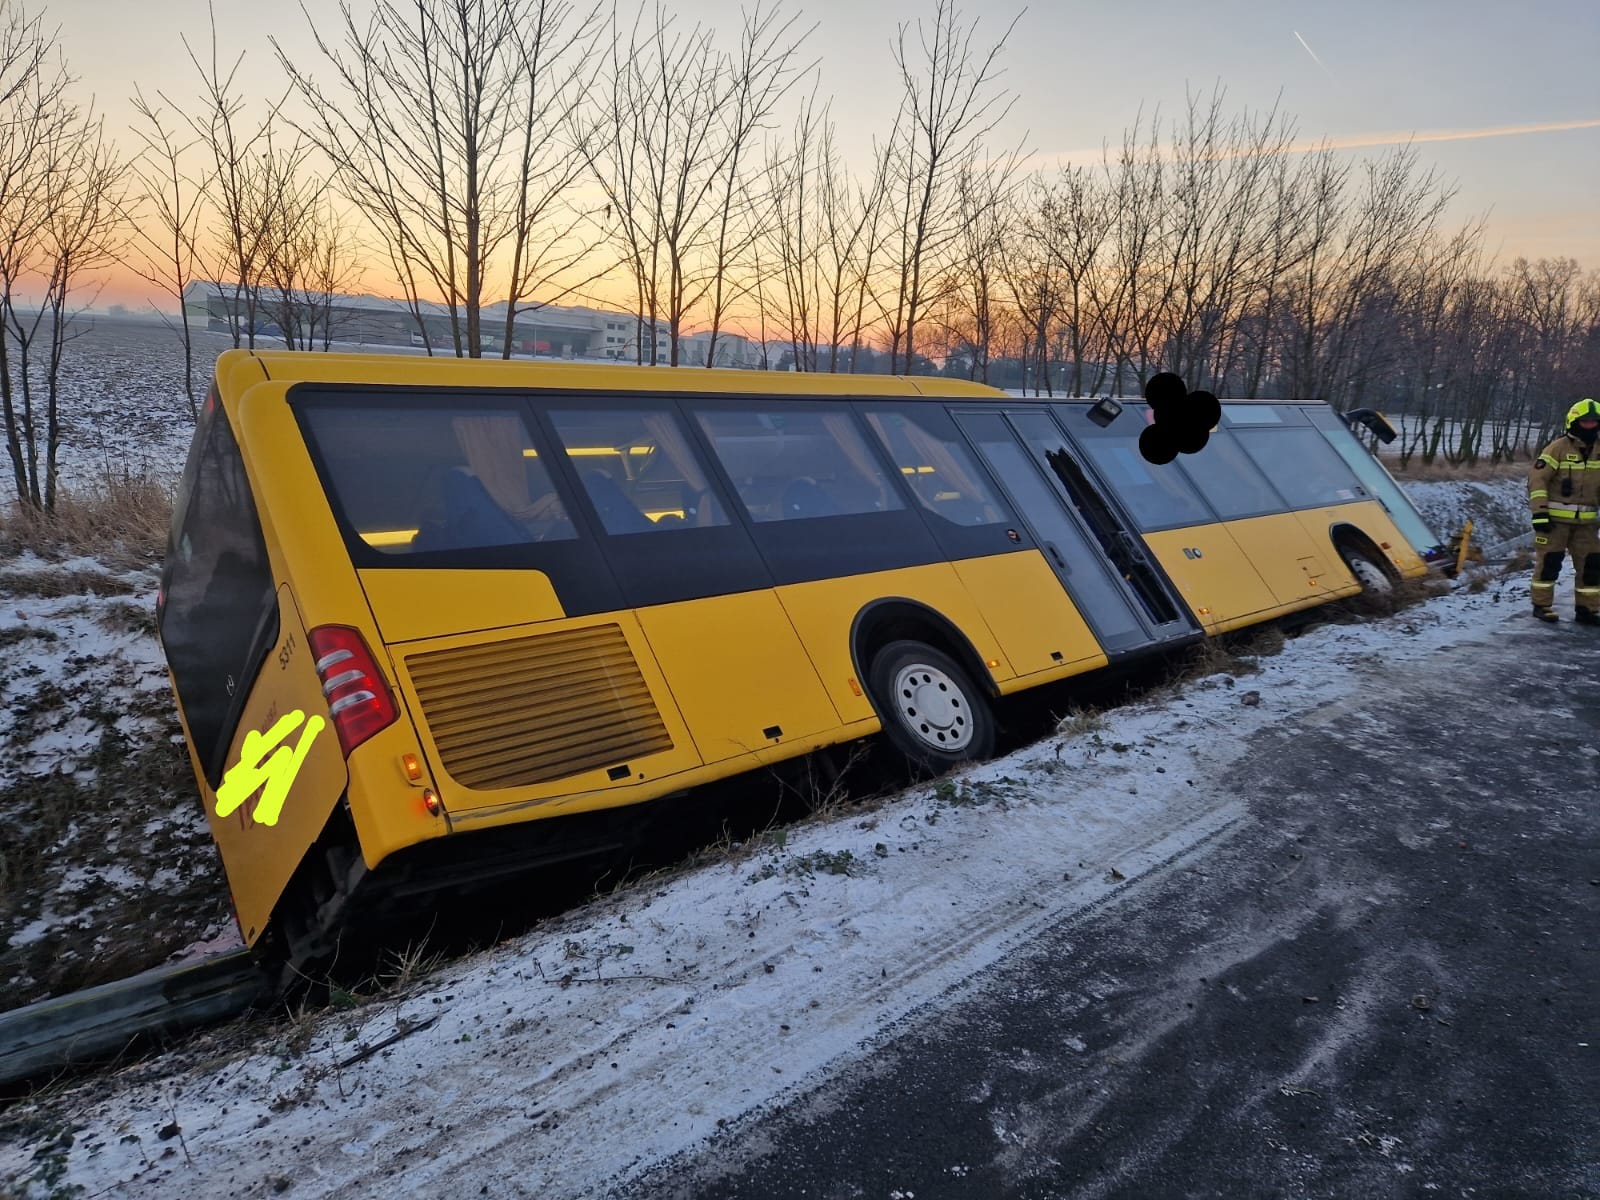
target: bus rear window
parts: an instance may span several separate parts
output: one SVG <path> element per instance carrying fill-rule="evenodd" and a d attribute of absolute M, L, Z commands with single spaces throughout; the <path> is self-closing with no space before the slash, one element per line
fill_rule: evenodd
<path fill-rule="evenodd" d="M 278 638 L 278 615 L 274 582 L 253 498 L 234 436 L 221 406 L 217 406 L 189 464 L 181 520 L 176 521 L 164 568 L 159 630 L 194 749 L 212 786 L 217 786 L 240 711 L 261 659 Z"/>

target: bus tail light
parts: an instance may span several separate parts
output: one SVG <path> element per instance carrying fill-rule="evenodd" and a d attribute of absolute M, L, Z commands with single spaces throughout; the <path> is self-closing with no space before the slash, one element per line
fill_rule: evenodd
<path fill-rule="evenodd" d="M 397 719 L 397 710 L 394 699 L 363 638 L 356 629 L 340 626 L 321 626 L 309 632 L 308 637 L 315 659 L 315 665 L 344 756 L 348 758 L 353 749 Z"/>

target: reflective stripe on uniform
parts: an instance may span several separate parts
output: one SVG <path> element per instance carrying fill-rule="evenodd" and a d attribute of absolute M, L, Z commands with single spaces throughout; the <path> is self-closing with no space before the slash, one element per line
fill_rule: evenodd
<path fill-rule="evenodd" d="M 1544 489 L 1529 491 L 1528 497 L 1530 500 L 1544 498 L 1548 498 L 1548 491 Z"/>
<path fill-rule="evenodd" d="M 1600 513 L 1594 506 L 1551 506 L 1548 510 L 1548 515 L 1553 518 L 1577 521 L 1588 521 L 1595 520 Z"/>
<path fill-rule="evenodd" d="M 1587 459 L 1577 454 L 1569 454 L 1560 460 L 1548 455 L 1541 455 L 1538 461 L 1541 465 L 1547 465 L 1553 468 L 1571 470 L 1600 469 L 1600 458 L 1593 458 Z"/>

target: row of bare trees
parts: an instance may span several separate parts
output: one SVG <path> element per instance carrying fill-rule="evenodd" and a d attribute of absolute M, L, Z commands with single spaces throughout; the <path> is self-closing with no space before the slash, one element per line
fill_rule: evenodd
<path fill-rule="evenodd" d="M 1309 396 L 1406 412 L 1405 455 L 1470 460 L 1521 454 L 1596 377 L 1600 284 L 1565 258 L 1493 269 L 1478 224 L 1446 225 L 1452 190 L 1407 147 L 1359 163 L 1329 145 L 1303 147 L 1291 119 L 1275 111 L 1230 113 L 1220 90 L 1169 117 L 1143 118 L 1094 162 L 1027 171 L 1021 147 L 997 141 L 1016 100 L 1000 70 L 1014 24 L 990 40 L 948 0 L 901 29 L 888 51 L 899 102 L 879 126 L 852 112 L 849 130 L 807 80 L 806 28 L 762 0 L 732 32 L 682 24 L 655 0 L 630 15 L 588 0 L 377 0 L 314 22 L 316 53 L 301 61 L 276 44 L 282 92 L 246 97 L 238 84 L 243 57 L 187 44 L 192 93 L 173 86 L 134 97 L 133 155 L 124 162 L 93 111 L 74 102 L 54 34 L 10 0 L 0 0 L 0 396 L 18 497 L 38 509 L 54 504 L 55 376 L 70 329 L 71 297 L 115 256 L 168 295 L 189 364 L 194 362 L 185 295 L 196 282 L 220 290 L 235 345 L 274 335 L 290 348 L 327 348 L 338 333 L 336 297 L 362 285 L 401 293 L 429 353 L 513 353 L 518 318 L 548 303 L 632 304 L 637 361 L 678 365 L 685 336 L 708 331 L 707 363 L 718 363 L 718 340 L 739 332 L 774 354 L 771 365 L 810 371 L 942 371 L 1057 395 L 1133 391 L 1160 369 L 1224 394 Z M 446 313 L 448 337 L 435 343 L 434 308 Z"/>
<path fill-rule="evenodd" d="M 1226 119 L 1216 98 L 1192 105 L 1165 137 L 1130 138 L 1097 168 L 1075 167 L 1026 180 L 991 210 L 988 224 L 972 223 L 967 253 L 950 267 L 938 314 L 943 369 L 1006 386 L 1061 393 L 1134 392 L 1156 370 L 1171 370 L 1222 395 L 1319 397 L 1343 409 L 1371 405 L 1403 416 L 1402 460 L 1497 461 L 1525 455 L 1559 429 L 1559 417 L 1573 401 L 1594 391 L 1600 371 L 1600 271 L 1585 274 L 1574 259 L 1518 260 L 1498 270 L 1485 260 L 1481 224 L 1443 225 L 1450 192 L 1407 146 L 1377 160 L 1351 165 L 1329 150 L 1296 148 L 1291 127 L 1273 115 Z"/>
<path fill-rule="evenodd" d="M 293 312 L 328 302 L 356 258 L 334 200 L 364 232 L 367 250 L 408 303 L 420 337 L 435 351 L 425 310 L 442 301 L 450 333 L 444 352 L 477 357 L 489 346 L 510 355 L 519 314 L 562 300 L 632 294 L 639 362 L 679 364 L 682 341 L 692 330 L 709 331 L 708 361 L 717 362 L 717 339 L 734 324 L 749 332 L 766 321 L 840 364 L 846 332 L 852 364 L 875 338 L 885 339 L 893 369 L 910 369 L 954 248 L 1010 187 L 1017 156 L 991 163 L 984 143 L 1013 101 L 995 86 L 1006 37 L 984 48 L 949 0 L 938 0 L 930 20 L 902 28 L 892 52 L 904 97 L 865 187 L 852 179 L 837 150 L 809 136 L 832 128 L 825 106 L 805 100 L 801 141 L 782 147 L 773 134 L 779 108 L 812 66 L 801 57 L 808 30 L 758 2 L 726 48 L 707 26 L 685 27 L 656 0 L 627 20 L 617 8 L 581 8 L 567 0 L 376 0 L 359 19 L 347 3 L 329 29 L 312 24 L 318 54 L 301 62 L 277 45 L 286 93 L 252 111 L 234 84 L 240 63 L 190 50 L 201 94 L 187 107 L 162 91 L 156 103 L 139 98 L 142 190 L 152 221 L 142 229 L 144 275 L 176 298 L 198 278 L 221 286 L 236 344 L 250 344 L 266 321 L 292 346 L 311 347 L 307 321 Z M 802 305 L 817 303 L 813 235 L 785 219 L 812 220 L 806 189 L 816 184 L 814 154 L 824 155 L 830 236 L 851 226 L 849 246 L 833 248 L 830 340 L 785 315 L 768 278 L 792 284 Z"/>

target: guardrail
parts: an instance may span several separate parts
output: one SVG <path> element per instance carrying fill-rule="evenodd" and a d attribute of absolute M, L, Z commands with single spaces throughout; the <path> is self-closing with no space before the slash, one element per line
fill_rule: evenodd
<path fill-rule="evenodd" d="M 247 950 L 237 950 L 196 962 L 156 968 L 132 977 L 39 1002 L 0 1015 L 0 1085 L 10 1085 L 71 1066 L 111 1059 L 138 1039 L 167 1034 L 221 1020 L 240 1013 L 267 994 L 267 982 Z"/>

